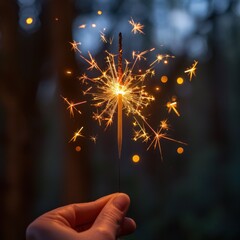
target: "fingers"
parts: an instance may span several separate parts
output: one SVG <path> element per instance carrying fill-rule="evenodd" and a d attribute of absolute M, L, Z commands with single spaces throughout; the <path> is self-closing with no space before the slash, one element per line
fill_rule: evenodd
<path fill-rule="evenodd" d="M 102 210 L 98 216 L 92 228 L 91 229 L 96 235 L 97 236 L 101 236 L 103 237 L 98 239 L 115 239 L 117 236 L 122 235 L 128 234 L 134 231 L 136 227 L 136 226 L 135 222 L 131 219 L 127 218 L 125 218 L 125 216 L 130 204 L 130 200 L 127 194 L 120 193 L 116 195 L 110 200 L 109 200 L 105 207 Z"/>
<path fill-rule="evenodd" d="M 98 215 L 110 199 L 116 195 L 112 194 L 101 198 L 96 201 L 87 203 L 73 204 L 65 206 L 58 208 L 46 213 L 39 217 L 28 226 L 26 233 L 27 239 L 52 239 L 48 236 L 54 235 L 55 236 L 61 235 L 64 236 L 66 233 L 65 239 L 69 239 L 67 237 L 69 234 L 70 239 L 74 239 L 76 231 L 81 232 L 90 228 Z M 56 239 L 58 238 L 51 238 Z"/>
<path fill-rule="evenodd" d="M 86 203 L 74 204 L 59 208 L 44 214 L 34 221 L 28 228 L 27 233 L 28 239 L 63 239 L 58 236 L 64 236 L 64 239 L 77 239 L 80 235 L 86 237 L 82 239 L 115 240 L 117 236 L 119 236 L 132 233 L 136 227 L 135 221 L 125 216 L 130 204 L 130 199 L 126 194 L 120 193 L 115 193 L 99 199 L 93 202 Z"/>
<path fill-rule="evenodd" d="M 135 221 L 131 218 L 129 218 L 125 217 L 122 224 L 120 228 L 120 230 L 118 235 L 121 236 L 127 235 L 133 233 L 136 229 L 136 225 Z"/>
<path fill-rule="evenodd" d="M 99 199 L 95 201 L 86 203 L 71 204 L 66 206 L 55 209 L 41 216 L 41 218 L 54 219 L 55 221 L 75 229 L 79 227 L 80 226 L 86 226 L 85 229 L 88 229 L 92 224 L 95 220 L 103 208 L 108 202 L 113 197 L 118 194 L 112 194 L 107 196 L 106 196 Z"/>

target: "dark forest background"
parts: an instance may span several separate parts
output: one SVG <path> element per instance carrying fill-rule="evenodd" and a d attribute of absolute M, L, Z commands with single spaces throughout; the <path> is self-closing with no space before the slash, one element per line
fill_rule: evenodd
<path fill-rule="evenodd" d="M 128 193 L 132 201 L 130 215 L 135 218 L 138 226 L 137 232 L 125 239 L 148 239 L 153 240 L 166 239 L 203 240 L 212 239 L 240 239 L 240 147 L 239 142 L 240 124 L 240 0 L 234 0 L 113 0 L 17 0 L 0 0 L 0 195 L 0 239 L 7 240 L 25 239 L 25 227 L 35 218 L 44 212 L 68 203 L 90 201 L 103 195 L 118 191 L 117 168 L 117 145 L 115 141 L 115 125 L 105 132 L 100 130 L 101 139 L 96 144 L 80 139 L 73 143 L 67 143 L 74 133 L 83 123 L 87 131 L 96 128 L 96 124 L 91 125 L 84 115 L 77 115 L 74 119 L 70 117 L 61 95 L 78 102 L 81 89 L 77 76 L 81 75 L 86 67 L 71 49 L 70 41 L 82 39 L 91 46 L 94 55 L 101 59 L 104 44 L 96 37 L 97 30 L 79 29 L 78 25 L 94 23 L 107 27 L 107 35 L 111 36 L 122 30 L 124 51 L 130 53 L 134 48 L 149 49 L 154 46 L 176 56 L 170 68 L 163 68 L 171 81 L 165 91 L 166 99 L 173 93 L 178 96 L 181 118 L 172 115 L 173 136 L 188 143 L 181 155 L 176 153 L 177 144 L 170 142 L 162 142 L 164 158 L 162 163 L 158 151 L 151 150 L 146 151 L 147 145 L 130 141 L 127 126 L 124 132 L 123 153 L 121 168 L 121 191 Z M 129 40 L 130 31 L 125 26 L 131 17 L 145 26 L 144 35 L 139 42 Z M 183 71 L 198 59 L 197 74 L 189 84 Z M 179 74 L 186 79 L 182 87 L 176 85 L 175 79 Z M 131 156 L 136 153 L 141 156 L 141 161 L 137 164 L 132 163 Z M 25 22 L 30 16 L 34 20 L 30 25 Z M 153 111 L 157 113 L 159 105 L 154 106 Z M 81 146 L 81 151 L 76 151 L 77 146 Z M 97 14 L 98 9 L 102 11 L 102 15 Z"/>

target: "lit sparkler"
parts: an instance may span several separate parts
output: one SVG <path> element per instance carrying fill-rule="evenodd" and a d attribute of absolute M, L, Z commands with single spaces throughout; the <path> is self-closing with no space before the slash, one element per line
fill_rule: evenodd
<path fill-rule="evenodd" d="M 119 159 L 121 158 L 122 144 L 122 123 L 123 113 L 128 116 L 132 116 L 134 120 L 134 133 L 133 140 L 136 141 L 140 140 L 144 142 L 150 142 L 147 149 L 154 148 L 158 148 L 160 153 L 161 158 L 163 161 L 163 155 L 161 145 L 161 140 L 163 139 L 185 145 L 187 144 L 172 138 L 168 135 L 169 125 L 167 120 L 160 121 L 160 125 L 156 130 L 151 126 L 144 113 L 149 104 L 155 100 L 154 96 L 147 92 L 146 87 L 146 81 L 155 75 L 155 67 L 162 62 L 167 63 L 169 58 L 176 58 L 168 54 L 157 54 L 155 60 L 145 69 L 138 69 L 138 62 L 147 60 L 147 55 L 154 51 L 155 48 L 139 52 L 135 51 L 132 52 L 132 58 L 130 61 L 123 59 L 122 36 L 120 32 L 119 37 L 119 45 L 118 54 L 113 54 L 105 50 L 106 58 L 106 69 L 102 69 L 89 51 L 87 56 L 83 56 L 79 48 L 80 43 L 74 41 L 70 43 L 74 51 L 78 52 L 80 56 L 88 65 L 87 69 L 89 73 L 84 73 L 79 79 L 86 88 L 82 94 L 90 96 L 91 105 L 95 109 L 92 114 L 92 118 L 98 122 L 99 126 L 104 125 L 106 129 L 113 123 L 114 115 L 117 114 L 117 133 L 118 153 Z M 169 114 L 172 110 L 177 116 L 181 116 L 177 108 L 177 99 L 173 99 L 166 104 Z M 74 116 L 74 111 L 81 113 L 76 106 L 86 102 L 72 103 L 63 97 L 64 101 L 68 104 L 68 108 L 71 116 Z M 129 22 L 133 27 L 132 31 L 134 34 L 138 33 L 143 33 L 143 24 L 135 23 L 132 18 Z M 198 62 L 196 60 L 191 67 L 184 72 L 189 74 L 191 80 L 196 73 L 196 66 Z M 82 132 L 83 126 L 74 135 L 70 141 L 75 141 L 79 137 L 83 137 Z M 103 32 L 100 32 L 100 38 L 105 43 L 113 43 L 107 39 Z M 97 139 L 94 135 L 88 138 L 95 143 Z"/>
<path fill-rule="evenodd" d="M 140 61 L 142 56 L 148 52 L 148 51 L 133 55 L 134 63 L 130 66 L 129 62 L 125 60 L 124 68 L 123 69 L 122 50 L 122 38 L 120 33 L 119 36 L 119 51 L 118 56 L 110 53 L 106 51 L 106 55 L 107 70 L 103 71 L 90 53 L 88 54 L 89 58 L 85 58 L 84 56 L 80 55 L 89 65 L 88 70 L 97 71 L 100 77 L 93 78 L 87 77 L 85 73 L 81 79 L 86 85 L 86 81 L 93 85 L 84 94 L 90 94 L 94 103 L 92 104 L 98 109 L 93 114 L 93 118 L 98 121 L 100 126 L 104 120 L 106 127 L 111 125 L 113 121 L 113 117 L 116 111 L 117 115 L 118 129 L 117 127 L 118 150 L 119 158 L 121 157 L 122 141 L 122 113 L 124 110 L 127 115 L 131 114 L 136 115 L 143 119 L 145 117 L 141 114 L 141 110 L 145 107 L 148 106 L 150 102 L 154 100 L 154 97 L 145 91 L 144 81 L 148 75 L 152 75 L 150 69 L 140 74 L 138 73 L 134 73 L 134 68 L 138 61 Z M 116 65 L 116 57 L 118 61 Z"/>

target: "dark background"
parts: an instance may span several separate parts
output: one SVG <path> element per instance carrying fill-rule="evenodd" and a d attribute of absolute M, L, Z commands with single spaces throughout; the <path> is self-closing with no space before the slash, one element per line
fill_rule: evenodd
<path fill-rule="evenodd" d="M 240 39 L 240 0 L 234 0 L 150 0 L 98 0 L 92 1 L 48 0 L 0 0 L 0 192 L 0 239 L 9 240 L 25 239 L 25 227 L 35 218 L 44 212 L 68 203 L 89 201 L 118 190 L 117 144 L 115 140 L 116 124 L 106 131 L 96 128 L 97 124 L 91 125 L 84 114 L 70 118 L 61 95 L 75 101 L 81 100 L 81 87 L 76 77 L 84 73 L 86 67 L 72 51 L 69 42 L 82 40 L 84 51 L 89 50 L 101 60 L 104 49 L 99 37 L 99 28 L 107 27 L 107 35 L 112 36 L 122 30 L 124 38 L 123 44 L 126 55 L 136 48 L 149 49 L 154 46 L 176 56 L 170 67 L 162 68 L 170 78 L 162 97 L 168 98 L 175 94 L 179 100 L 180 119 L 170 113 L 174 137 L 188 143 L 182 156 L 175 153 L 179 144 L 163 141 L 162 145 L 164 158 L 162 163 L 158 151 L 150 150 L 146 152 L 147 144 L 132 143 L 128 127 L 124 131 L 123 153 L 121 165 L 121 190 L 129 194 L 132 201 L 130 215 L 135 218 L 138 226 L 136 233 L 125 239 L 185 239 L 240 239 L 240 207 L 240 155 L 239 146 L 240 126 L 239 95 Z M 94 129 L 98 130 L 100 140 L 95 144 L 81 139 L 73 143 L 68 143 L 73 133 L 84 124 L 86 131 Z M 129 41 L 130 29 L 127 21 L 132 18 L 145 25 L 144 36 L 140 36 L 140 41 Z M 189 82 L 184 70 L 192 64 L 195 59 L 199 61 L 197 75 Z M 141 161 L 137 164 L 132 163 L 131 156 L 136 153 L 141 156 Z M 185 79 L 183 86 L 177 86 L 175 79 L 180 75 Z M 33 17 L 33 23 L 29 25 L 25 24 L 28 17 Z M 161 114 L 156 103 L 153 107 L 153 112 Z M 77 28 L 83 23 L 88 23 L 85 30 Z M 91 23 L 97 23 L 97 30 L 89 27 Z M 127 117 L 124 121 L 124 126 L 128 126 L 130 121 Z M 81 146 L 81 152 L 74 150 L 77 145 Z M 97 14 L 98 9 L 103 11 L 102 15 Z M 69 69 L 72 73 L 66 74 Z"/>

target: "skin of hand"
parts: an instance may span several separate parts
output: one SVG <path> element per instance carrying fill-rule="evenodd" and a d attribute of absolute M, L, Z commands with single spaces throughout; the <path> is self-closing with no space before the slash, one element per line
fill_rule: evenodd
<path fill-rule="evenodd" d="M 46 213 L 39 217 L 28 226 L 26 233 L 26 239 L 29 240 L 114 240 L 121 236 L 130 234 L 136 229 L 136 225 L 133 219 L 125 217 L 130 204 L 130 200 L 129 196 L 123 193 L 116 193 L 109 195 L 92 202 L 73 204 L 58 208 Z"/>

